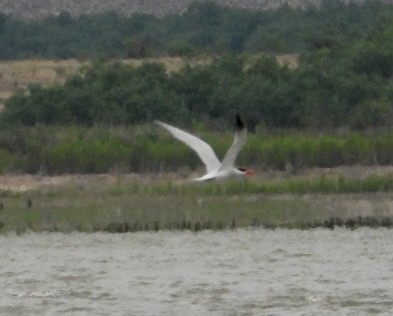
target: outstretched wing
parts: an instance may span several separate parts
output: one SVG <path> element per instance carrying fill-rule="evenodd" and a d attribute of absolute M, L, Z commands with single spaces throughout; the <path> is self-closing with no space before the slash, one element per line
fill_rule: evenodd
<path fill-rule="evenodd" d="M 162 122 L 157 120 L 155 122 L 161 126 L 166 129 L 177 139 L 181 141 L 187 145 L 195 151 L 206 166 L 207 171 L 208 173 L 212 171 L 217 170 L 221 165 L 221 164 L 213 150 L 210 145 L 205 142 L 197 137 L 182 130 L 178 128 Z"/>
<path fill-rule="evenodd" d="M 236 129 L 234 137 L 234 140 L 231 146 L 226 153 L 224 159 L 223 158 L 221 169 L 233 168 L 234 166 L 235 161 L 241 149 L 245 143 L 246 142 L 247 134 L 247 130 L 242 120 L 239 115 L 236 115 Z"/>

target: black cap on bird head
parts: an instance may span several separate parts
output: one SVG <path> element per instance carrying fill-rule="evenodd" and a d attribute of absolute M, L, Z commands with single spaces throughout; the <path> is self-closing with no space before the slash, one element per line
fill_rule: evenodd
<path fill-rule="evenodd" d="M 239 114 L 236 114 L 236 129 L 241 130 L 245 128 L 245 127 L 244 123 Z"/>
<path fill-rule="evenodd" d="M 247 176 L 251 176 L 254 175 L 254 171 L 251 169 L 247 168 L 243 168 L 239 167 L 240 168 L 236 168 L 240 171 L 245 175 Z"/>

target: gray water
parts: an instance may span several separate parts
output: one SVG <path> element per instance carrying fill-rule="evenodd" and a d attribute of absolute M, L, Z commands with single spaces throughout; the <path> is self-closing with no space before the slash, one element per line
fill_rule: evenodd
<path fill-rule="evenodd" d="M 112 234 L 101 233 L 87 234 L 35 233 L 0 235 L 0 315 L 221 315 L 393 315 L 393 230 L 382 229 L 336 230 L 332 231 L 319 229 L 305 231 L 295 230 L 242 230 L 217 232 L 207 231 L 198 233 L 184 232 L 172 232 Z"/>

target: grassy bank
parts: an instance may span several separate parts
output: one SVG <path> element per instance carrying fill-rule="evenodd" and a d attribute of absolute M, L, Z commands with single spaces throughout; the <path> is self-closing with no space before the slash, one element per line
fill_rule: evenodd
<path fill-rule="evenodd" d="M 93 176 L 58 186 L 50 185 L 22 192 L 3 190 L 0 195 L 1 208 L 0 213 L 0 226 L 2 232 L 12 231 L 23 232 L 27 230 L 38 231 L 58 231 L 67 232 L 76 230 L 89 232 L 98 231 L 120 232 L 144 230 L 178 229 L 183 230 L 219 229 L 243 227 L 278 227 L 299 228 L 344 226 L 352 229 L 361 226 L 378 226 L 391 227 L 393 222 L 393 194 L 389 190 L 370 193 L 356 190 L 345 193 L 335 190 L 324 191 L 319 184 L 321 177 L 308 181 L 310 188 L 314 187 L 314 193 L 304 193 L 303 189 L 295 190 L 296 185 L 289 189 L 288 183 L 295 180 L 279 180 L 270 184 L 260 179 L 245 182 L 231 181 L 222 183 L 194 184 L 183 181 L 149 180 L 118 175 L 105 177 Z"/>

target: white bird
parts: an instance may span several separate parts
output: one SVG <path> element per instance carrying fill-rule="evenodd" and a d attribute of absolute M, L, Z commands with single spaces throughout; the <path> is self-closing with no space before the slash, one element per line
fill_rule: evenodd
<path fill-rule="evenodd" d="M 209 144 L 197 137 L 176 127 L 157 120 L 155 122 L 170 132 L 174 137 L 187 145 L 195 151 L 205 165 L 207 173 L 203 176 L 193 180 L 198 181 L 202 181 L 227 178 L 233 176 L 246 176 L 253 174 L 252 170 L 248 169 L 235 167 L 235 161 L 246 140 L 247 135 L 247 131 L 242 120 L 239 115 L 236 115 L 236 129 L 233 143 L 226 153 L 221 163 L 215 153 Z"/>

